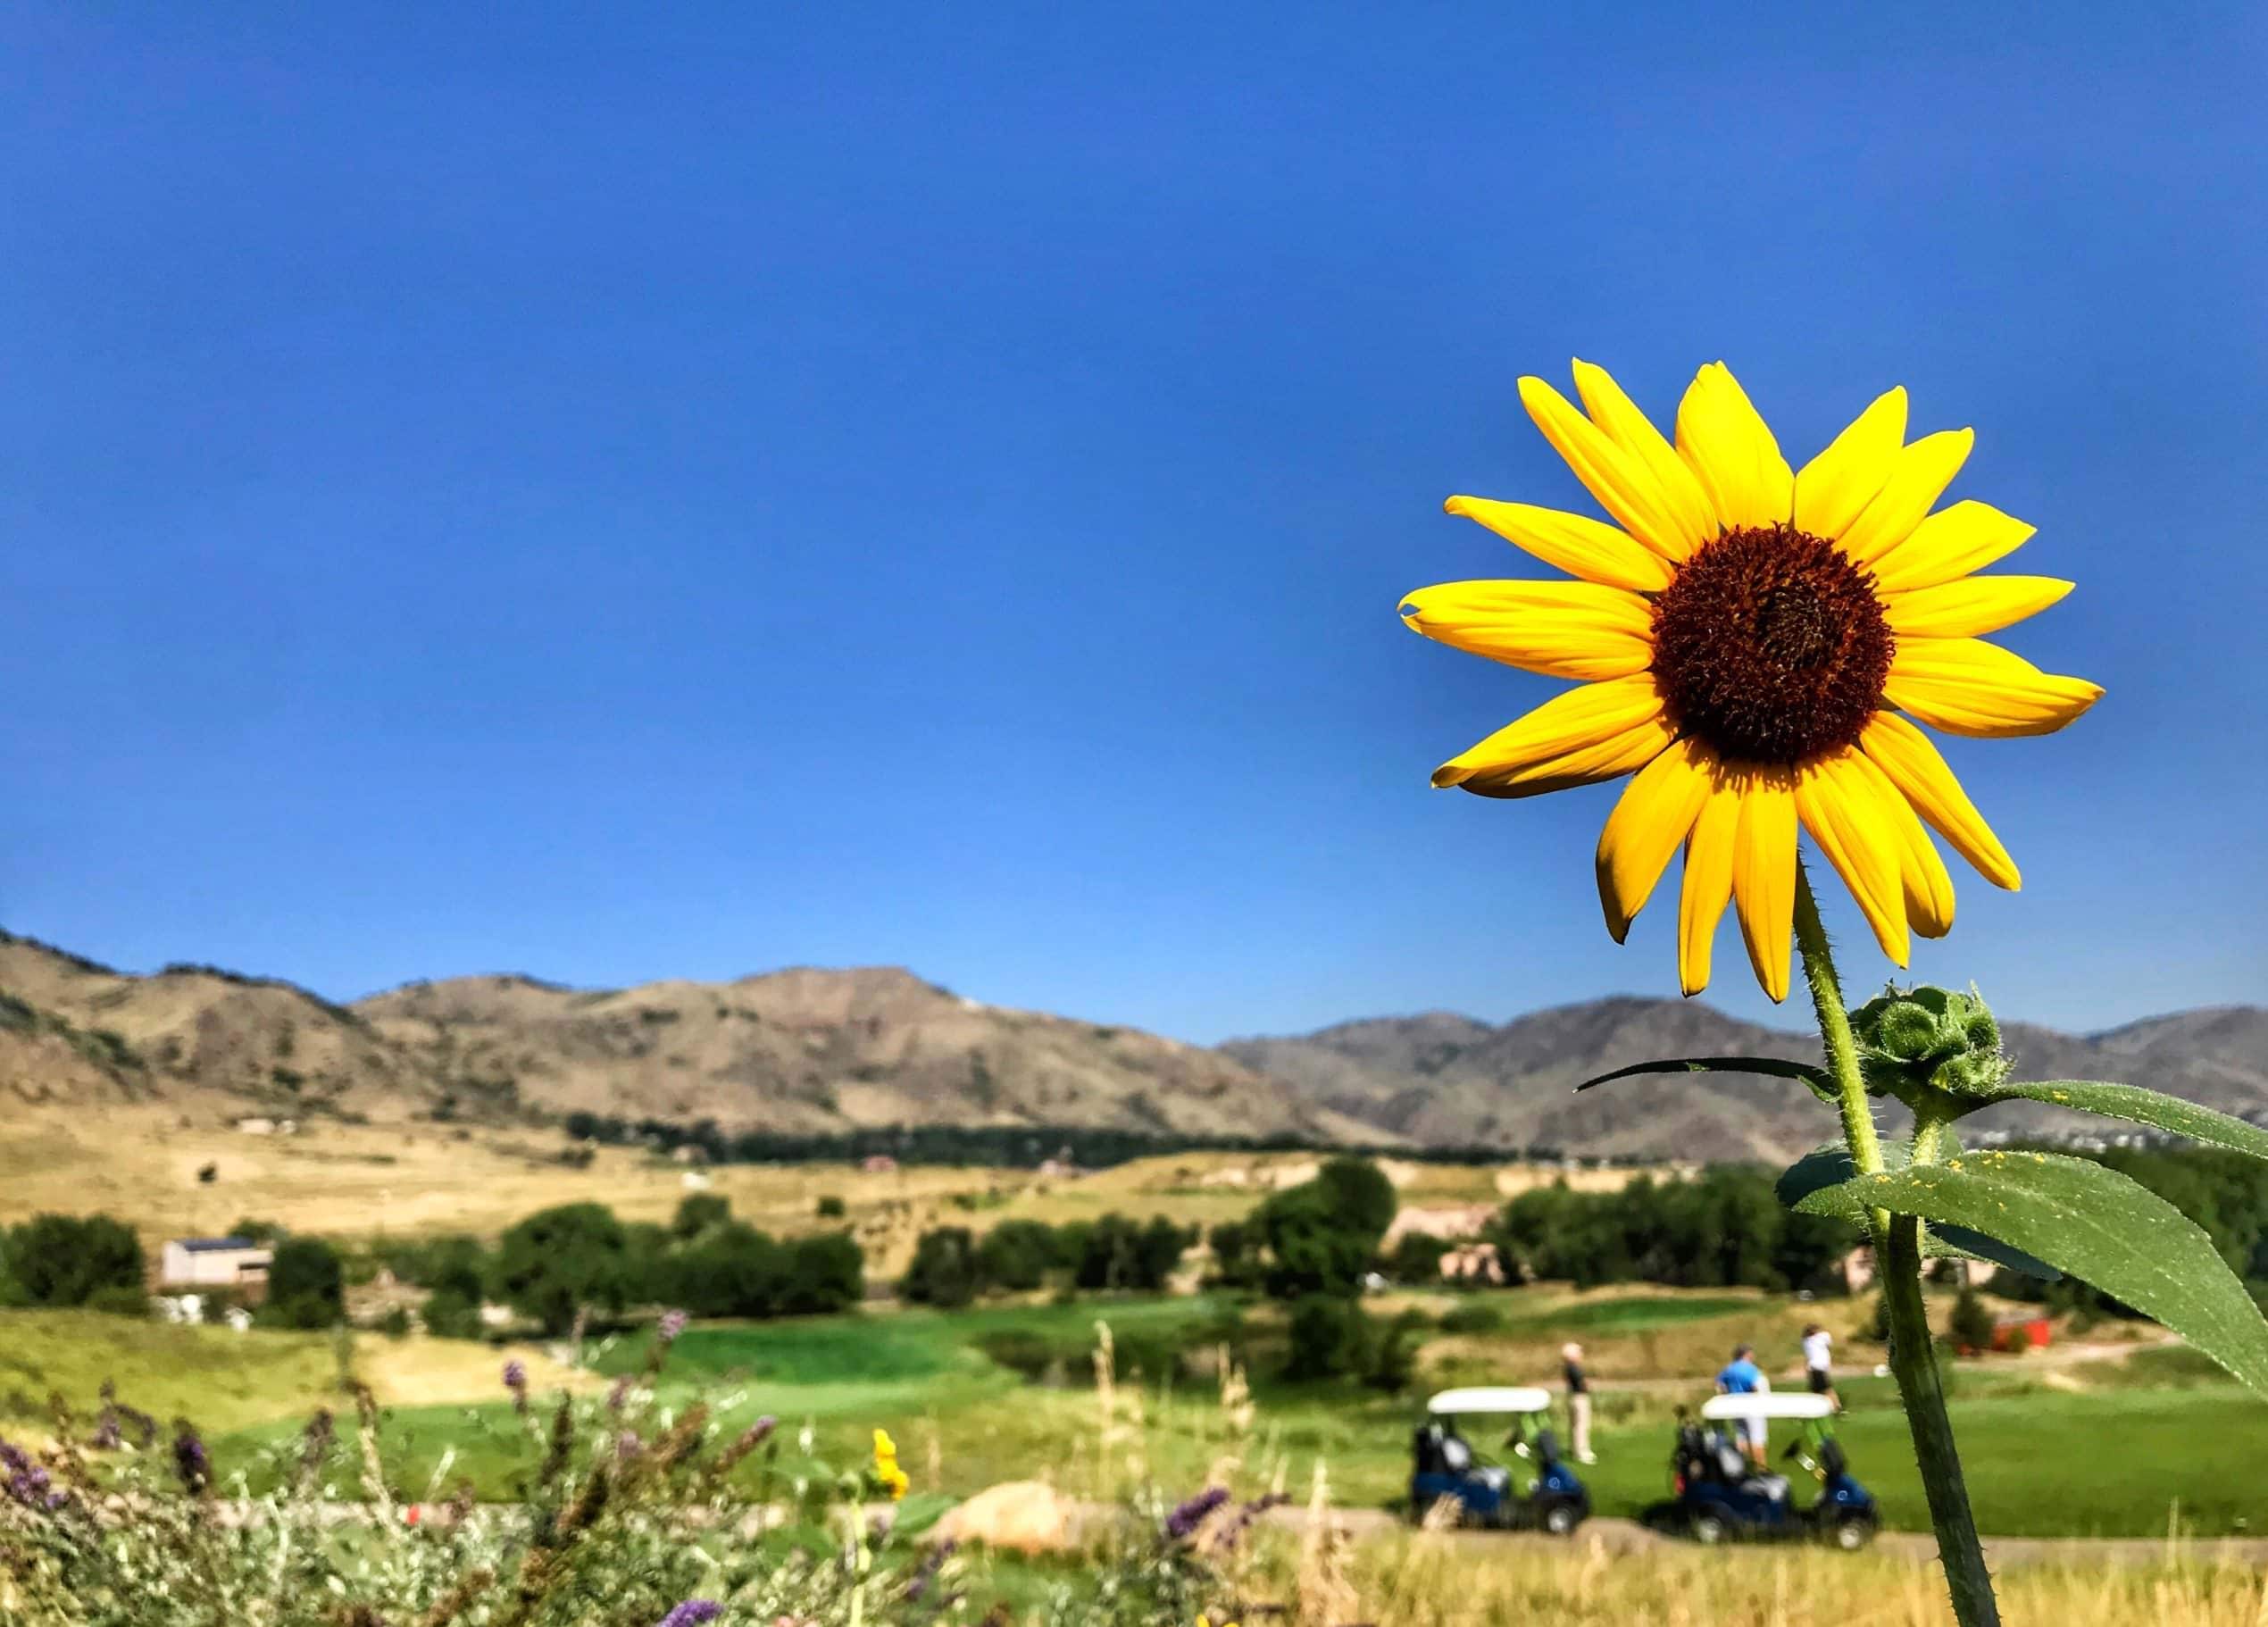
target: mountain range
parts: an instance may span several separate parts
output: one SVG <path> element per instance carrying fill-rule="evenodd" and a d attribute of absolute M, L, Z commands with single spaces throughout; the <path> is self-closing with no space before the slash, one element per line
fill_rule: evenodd
<path fill-rule="evenodd" d="M 1830 1133 L 1821 1108 L 1800 1086 L 1771 1078 L 1711 1074 L 1633 1079 L 1576 1097 L 1582 1078 L 1638 1061 L 1689 1055 L 1817 1055 L 1816 1039 L 1738 1021 L 1701 1004 L 1620 997 L 1538 1012 L 1497 1026 L 1447 1012 L 1350 1022 L 1299 1037 L 1245 1039 L 1208 1049 L 1129 1029 L 980 1004 L 896 968 L 783 970 L 721 983 L 664 981 L 617 990 L 580 990 L 513 974 L 422 981 L 340 1005 L 288 983 L 187 964 L 130 975 L 29 939 L 0 932 L 0 1101 L 88 1111 L 142 1103 L 193 1121 L 338 1115 L 379 1122 L 440 1119 L 503 1122 L 575 1112 L 803 1132 L 892 1124 L 1032 1124 L 1359 1143 L 1557 1147 L 1576 1155 L 1701 1158 L 1789 1157 Z M 2238 1113 L 2268 1117 L 2268 1009 L 2232 1006 L 2177 1014 L 2085 1037 L 2011 1022 L 2005 1030 L 2022 1077 L 2123 1079 Z M 2074 1121 L 2044 1108 L 1994 1108 L 1997 1128 L 2051 1129 Z"/>

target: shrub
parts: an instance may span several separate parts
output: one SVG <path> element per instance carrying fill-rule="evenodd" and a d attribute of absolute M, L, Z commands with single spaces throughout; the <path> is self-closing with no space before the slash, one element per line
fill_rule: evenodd
<path fill-rule="evenodd" d="M 834 1232 L 800 1238 L 791 1246 L 787 1286 L 780 1308 L 788 1314 L 809 1314 L 845 1310 L 857 1304 L 863 1296 L 863 1255 L 855 1240 L 846 1232 Z"/>
<path fill-rule="evenodd" d="M 1312 1294 L 1298 1299 L 1292 1308 L 1288 1331 L 1288 1354 L 1283 1375 L 1292 1381 L 1316 1381 L 1355 1375 L 1371 1370 L 1372 1353 L 1372 1329 L 1358 1301 L 1334 1294 Z"/>
<path fill-rule="evenodd" d="M 277 1247 L 270 1269 L 267 1302 L 262 1319 L 278 1326 L 306 1330 L 332 1326 L 343 1314 L 343 1268 L 338 1254 L 321 1239 L 312 1237 L 288 1237 Z"/>
<path fill-rule="evenodd" d="M 1986 1350 L 1991 1347 L 1996 1330 L 1995 1317 L 1973 1289 L 1964 1285 L 1956 1297 L 1949 1322 L 1951 1342 L 1957 1347 L 1967 1350 Z"/>
<path fill-rule="evenodd" d="M 680 1240 L 689 1240 L 713 1228 L 723 1224 L 731 1218 L 730 1204 L 727 1198 L 715 1194 L 696 1193 L 685 1197 L 678 1206 L 670 1229 L 671 1235 Z"/>
<path fill-rule="evenodd" d="M 621 1222 L 607 1207 L 592 1202 L 555 1206 L 526 1218 L 504 1233 L 498 1248 L 496 1272 L 499 1289 L 509 1303 L 556 1335 L 570 1331 L 580 1308 L 596 1306 L 619 1310 L 627 1295 L 628 1239 Z"/>
<path fill-rule="evenodd" d="M 1406 1311 L 1398 1315 L 1376 1339 L 1363 1374 L 1363 1382 L 1370 1387 L 1395 1395 L 1407 1389 L 1415 1376 L 1417 1351 L 1425 1318 L 1416 1311 Z"/>
<path fill-rule="evenodd" d="M 1247 1288 L 1258 1285 L 1262 1272 L 1260 1249 L 1263 1239 L 1258 1228 L 1244 1220 L 1218 1222 L 1205 1233 L 1205 1241 L 1213 1256 L 1213 1280 L 1225 1288 Z"/>
<path fill-rule="evenodd" d="M 974 1298 L 979 1284 L 977 1254 L 971 1232 L 963 1227 L 938 1228 L 922 1234 L 898 1291 L 908 1301 L 949 1309 L 966 1306 Z"/>
<path fill-rule="evenodd" d="M 97 1288 L 89 1294 L 84 1303 L 86 1309 L 112 1314 L 133 1317 L 146 1317 L 149 1308 L 146 1289 L 138 1284 L 109 1284 Z"/>
<path fill-rule="evenodd" d="M 1027 1291 L 1040 1287 L 1056 1262 L 1058 1240 L 1053 1228 L 1039 1221 L 1012 1219 L 996 1227 L 982 1239 L 977 1248 L 977 1274 L 983 1287 L 1009 1291 Z"/>
<path fill-rule="evenodd" d="M 482 1331 L 479 1301 L 449 1289 L 439 1289 L 429 1296 L 420 1313 L 428 1332 L 437 1337 L 466 1339 L 479 1339 Z"/>
<path fill-rule="evenodd" d="M 1495 1331 L 1504 1324 L 1504 1315 L 1499 1306 L 1481 1301 L 1472 1301 L 1455 1306 L 1441 1317 L 1438 1325 L 1442 1331 L 1453 1334 L 1473 1334 Z"/>
<path fill-rule="evenodd" d="M 846 1207 L 844 1198 L 838 1195 L 827 1194 L 819 1197 L 816 1201 L 815 1213 L 819 1218 L 843 1218 L 846 1214 Z"/>
<path fill-rule="evenodd" d="M 144 1295 L 147 1264 L 140 1242 L 131 1229 L 107 1215 L 73 1216 L 42 1214 L 15 1228 L 6 1239 L 10 1272 L 27 1304 L 66 1307 L 90 1304 L 93 1296 L 105 1288 L 129 1291 L 138 1299 Z"/>
<path fill-rule="evenodd" d="M 786 1298 L 790 1262 L 788 1250 L 768 1235 L 743 1222 L 730 1222 L 712 1231 L 674 1259 L 670 1269 L 671 1296 L 689 1314 L 705 1317 L 763 1317 L 776 1314 Z"/>
<path fill-rule="evenodd" d="M 412 1331 L 413 1325 L 411 1314 L 405 1307 L 397 1305 L 388 1309 L 377 1324 L 378 1330 L 381 1334 L 390 1339 L 399 1339 L 406 1337 Z"/>

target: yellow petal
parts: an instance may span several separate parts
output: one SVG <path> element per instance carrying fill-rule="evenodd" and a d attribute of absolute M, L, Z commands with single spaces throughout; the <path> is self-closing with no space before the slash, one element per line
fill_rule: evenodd
<path fill-rule="evenodd" d="M 1942 860 L 1910 803 L 1881 769 L 1862 751 L 1853 752 L 1847 760 L 1872 785 L 1876 802 L 1891 825 L 1897 840 L 1903 895 L 1907 922 L 1914 932 L 1927 939 L 1942 938 L 1950 929 L 1954 918 L 1955 898 L 1952 880 Z"/>
<path fill-rule="evenodd" d="M 1679 528 L 1682 547 L 1676 556 L 1681 558 L 1719 533 L 1714 505 L 1690 468 L 1604 368 L 1577 359 L 1572 367 L 1579 394 L 1591 420 L 1625 452 L 1637 458 L 1652 476 L 1669 520 Z"/>
<path fill-rule="evenodd" d="M 1655 754 L 1672 738 L 1655 683 L 1649 673 L 1584 685 L 1552 698 L 1435 770 L 1431 780 L 1436 788 L 1463 784 L 1483 775 L 1497 782 L 1569 773 L 1568 760 L 1580 754 L 1609 746 L 1635 731 L 1654 730 Z"/>
<path fill-rule="evenodd" d="M 1410 629 L 1448 646 L 1545 675 L 1589 680 L 1617 678 L 1644 672 L 1652 661 L 1652 606 L 1631 592 L 1587 582 L 1489 580 L 1453 583 L 1423 588 L 1406 597 L 1400 613 Z"/>
<path fill-rule="evenodd" d="M 1884 613 L 1892 631 L 1905 638 L 1964 638 L 1997 630 L 2055 605 L 2071 591 L 2073 584 L 2061 580 L 2030 576 L 1966 577 L 1927 588 L 1882 595 Z"/>
<path fill-rule="evenodd" d="M 2005 738 L 2050 733 L 2073 722 L 2104 693 L 2101 687 L 2083 679 L 2046 673 L 2014 653 L 1978 638 L 1900 638 L 1884 687 L 1885 699 L 1926 723 L 1952 733 L 1984 738 Z"/>
<path fill-rule="evenodd" d="M 1879 591 L 1886 595 L 1950 582 L 2005 557 L 2029 538 L 2036 529 L 1980 502 L 1964 500 L 1924 518 L 1905 539 L 1887 548 L 1872 564 Z"/>
<path fill-rule="evenodd" d="M 1739 771 L 1722 770 L 1714 776 L 1686 843 L 1680 913 L 1680 971 L 1681 991 L 1688 997 L 1700 993 L 1709 983 L 1714 938 L 1731 893 L 1744 791 L 1750 776 Z"/>
<path fill-rule="evenodd" d="M 1543 380 L 1528 375 L 1518 381 L 1522 401 L 1539 429 L 1602 506 L 1635 538 L 1667 561 L 1681 561 L 1689 551 L 1683 530 L 1643 461 L 1624 450 Z"/>
<path fill-rule="evenodd" d="M 1775 1002 L 1783 1001 L 1789 991 L 1792 950 L 1792 921 L 1797 856 L 1797 820 L 1791 777 L 1785 770 L 1755 771 L 1743 797 L 1731 877 L 1741 930 L 1754 972 L 1765 993 Z"/>
<path fill-rule="evenodd" d="M 1517 799 L 1618 778 L 1643 768 L 1676 739 L 1676 730 L 1664 716 L 1657 716 L 1595 744 L 1514 768 L 1480 771 L 1459 782 L 1459 788 L 1478 795 L 1504 799 Z"/>
<path fill-rule="evenodd" d="M 1887 810 L 1879 806 L 1873 783 L 1850 761 L 1858 754 L 1846 747 L 1812 760 L 1797 771 L 1796 808 L 1804 826 L 1848 886 L 1886 955 L 1899 966 L 1906 965 L 1910 951 L 1902 888 L 1899 843 Z"/>
<path fill-rule="evenodd" d="M 1889 712 L 1877 712 L 1864 729 L 1859 744 L 1867 756 L 1886 775 L 1905 800 L 1987 880 L 2011 891 L 2021 887 L 2021 875 L 2008 853 L 1964 790 L 1931 740 L 1911 722 Z"/>
<path fill-rule="evenodd" d="M 1794 522 L 1797 529 L 1816 537 L 1837 538 L 1885 486 L 1903 442 L 1908 404 L 1902 386 L 1883 394 L 1795 477 Z"/>
<path fill-rule="evenodd" d="M 1770 527 L 1791 519 L 1794 477 L 1771 431 L 1736 380 L 1721 362 L 1701 368 L 1681 401 L 1676 422 L 1677 447 L 1707 494 L 1721 524 L 1727 529 Z"/>
<path fill-rule="evenodd" d="M 1641 592 L 1657 592 L 1670 585 L 1674 567 L 1617 528 L 1587 517 L 1540 507 L 1454 495 L 1445 504 L 1446 512 L 1472 519 L 1539 559 L 1585 580 Z"/>
<path fill-rule="evenodd" d="M 1930 434 L 1902 448 L 1893 460 L 1886 484 L 1839 536 L 1845 555 L 1864 565 L 1909 538 L 1965 463 L 1973 444 L 1973 430 L 1964 429 Z"/>
<path fill-rule="evenodd" d="M 1610 934 L 1619 942 L 1625 940 L 1630 922 L 1647 901 L 1673 853 L 1685 839 L 1711 789 L 1715 761 L 1713 752 L 1688 738 L 1673 744 L 1634 776 L 1603 829 L 1595 862 L 1600 896 Z"/>

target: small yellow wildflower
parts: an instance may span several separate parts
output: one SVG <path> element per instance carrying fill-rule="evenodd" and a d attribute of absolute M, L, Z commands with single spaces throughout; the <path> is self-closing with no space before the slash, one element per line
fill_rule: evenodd
<path fill-rule="evenodd" d="M 893 1501 L 901 1500 L 910 1489 L 910 1480 L 898 1464 L 896 1445 L 887 1431 L 878 1428 L 873 1431 L 874 1477 Z"/>

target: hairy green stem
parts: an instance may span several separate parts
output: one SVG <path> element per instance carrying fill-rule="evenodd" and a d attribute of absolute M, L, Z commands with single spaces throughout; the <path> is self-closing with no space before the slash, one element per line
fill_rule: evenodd
<path fill-rule="evenodd" d="M 1889 1323 L 1891 1366 L 1901 1393 L 1956 1619 L 1963 1627 L 1998 1627 L 2000 1617 L 1972 1512 L 1945 1402 L 1921 1288 L 1921 1224 L 1917 1218 L 1871 1211 L 1879 1278 Z M 1880 1173 L 1885 1166 L 1830 947 L 1807 878 L 1798 868 L 1794 914 L 1795 936 L 1810 988 L 1855 1168 L 1861 1174 Z M 1943 1126 L 1932 1122 L 1916 1123 L 1916 1161 L 1933 1160 Z"/>

